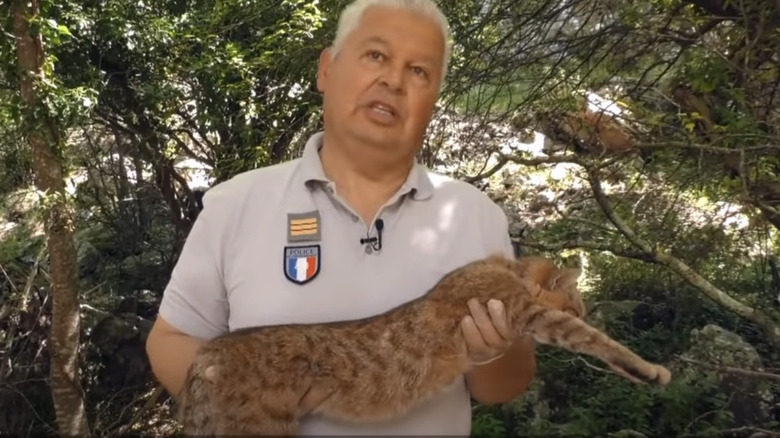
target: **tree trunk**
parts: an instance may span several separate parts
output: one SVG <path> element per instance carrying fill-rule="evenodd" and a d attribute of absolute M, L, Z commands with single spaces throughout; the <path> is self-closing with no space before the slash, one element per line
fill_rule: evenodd
<path fill-rule="evenodd" d="M 29 33 L 28 19 L 39 14 L 38 0 L 17 0 L 13 2 L 14 12 L 14 27 L 21 80 L 20 86 L 25 108 L 25 120 L 28 124 L 27 137 L 32 151 L 36 187 L 47 195 L 45 222 L 50 257 L 52 284 L 52 319 L 49 343 L 52 397 L 60 435 L 89 435 L 79 371 L 79 348 L 80 318 L 78 296 L 79 291 L 76 253 L 73 238 L 73 217 L 66 195 L 61 163 L 52 145 L 57 142 L 58 134 L 51 121 L 41 115 L 35 81 L 43 75 L 41 68 L 44 60 L 42 39 L 39 35 L 33 36 Z"/>

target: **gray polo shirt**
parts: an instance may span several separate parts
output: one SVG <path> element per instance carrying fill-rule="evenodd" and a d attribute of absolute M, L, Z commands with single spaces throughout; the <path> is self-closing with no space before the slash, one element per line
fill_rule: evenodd
<path fill-rule="evenodd" d="M 175 327 L 190 335 L 208 339 L 242 327 L 292 323 L 311 323 L 355 319 L 375 315 L 416 298 L 431 288 L 444 274 L 460 266 L 498 251 L 513 255 L 505 213 L 484 194 L 469 184 L 433 173 L 416 163 L 402 188 L 378 213 L 384 224 L 381 250 L 373 250 L 359 239 L 378 236 L 373 223 L 367 224 L 339 198 L 336 188 L 324 175 L 318 153 L 323 138 L 320 132 L 310 138 L 300 159 L 251 171 L 239 175 L 210 189 L 204 197 L 204 208 L 191 231 L 164 294 L 159 314 Z M 470 398 L 463 379 L 403 417 L 376 424 L 347 425 L 317 417 L 307 418 L 300 432 L 305 435 L 326 434 L 469 435 L 471 426 Z"/>

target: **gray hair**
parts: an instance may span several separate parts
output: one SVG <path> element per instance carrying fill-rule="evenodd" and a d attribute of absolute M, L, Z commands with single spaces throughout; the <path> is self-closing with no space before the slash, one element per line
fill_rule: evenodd
<path fill-rule="evenodd" d="M 355 0 L 343 10 L 339 20 L 335 38 L 331 46 L 333 57 L 337 56 L 347 36 L 359 26 L 363 13 L 372 6 L 381 6 L 401 8 L 418 13 L 433 20 L 438 26 L 443 38 L 445 47 L 442 62 L 442 72 L 441 77 L 442 83 L 447 73 L 451 48 L 449 24 L 446 17 L 433 0 Z"/>

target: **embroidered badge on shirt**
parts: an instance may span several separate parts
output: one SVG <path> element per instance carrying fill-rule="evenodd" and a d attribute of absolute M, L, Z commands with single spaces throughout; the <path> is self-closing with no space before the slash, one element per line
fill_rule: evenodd
<path fill-rule="evenodd" d="M 321 265 L 321 252 L 320 245 L 299 246 L 286 246 L 284 249 L 284 272 L 287 279 L 298 284 L 304 284 L 312 280 L 319 274 Z"/>
<path fill-rule="evenodd" d="M 288 213 L 288 242 L 317 241 L 321 240 L 320 225 L 320 216 L 317 210 L 309 212 L 301 213 Z"/>

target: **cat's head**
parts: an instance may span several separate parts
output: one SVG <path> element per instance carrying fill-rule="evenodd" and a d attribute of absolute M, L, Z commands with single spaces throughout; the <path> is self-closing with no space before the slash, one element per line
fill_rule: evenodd
<path fill-rule="evenodd" d="M 549 271 L 549 274 L 540 285 L 542 290 L 542 294 L 546 296 L 546 300 L 542 297 L 540 297 L 543 301 L 551 301 L 556 304 L 556 307 L 573 315 L 580 318 L 584 318 L 586 314 L 586 308 L 580 292 L 577 286 L 578 279 L 581 275 L 581 268 L 554 268 Z"/>
<path fill-rule="evenodd" d="M 565 268 L 557 267 L 551 259 L 535 256 L 533 257 L 521 257 L 516 260 L 512 268 L 520 277 L 530 281 L 533 285 L 532 293 L 540 304 L 561 310 L 583 319 L 586 314 L 586 308 L 577 285 L 581 272 L 581 268 Z"/>

